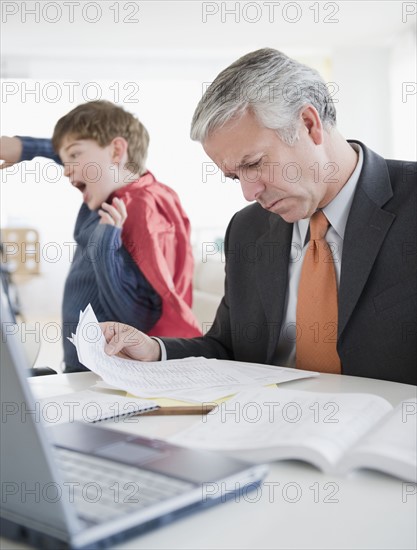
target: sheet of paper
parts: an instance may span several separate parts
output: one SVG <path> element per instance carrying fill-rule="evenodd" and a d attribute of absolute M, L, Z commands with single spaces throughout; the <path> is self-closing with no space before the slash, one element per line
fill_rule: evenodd
<path fill-rule="evenodd" d="M 195 357 L 161 362 L 142 362 L 108 356 L 104 351 L 105 339 L 90 304 L 84 312 L 80 312 L 80 320 L 73 340 L 81 363 L 97 374 L 108 384 L 141 397 L 169 397 L 182 400 L 200 402 L 216 399 L 235 393 L 242 388 L 279 382 L 302 377 L 315 376 L 314 372 L 252 364 Z"/>
<path fill-rule="evenodd" d="M 172 393 L 171 397 L 186 401 L 191 401 L 201 403 L 215 401 L 237 393 L 237 391 L 242 391 L 249 390 L 255 386 L 264 386 L 274 384 L 279 384 L 298 379 L 316 377 L 319 373 L 312 371 L 306 371 L 297 369 L 266 365 L 222 360 L 210 360 L 215 362 L 222 368 L 227 367 L 237 369 L 242 373 L 252 378 L 251 383 L 246 386 L 242 384 L 238 388 L 232 385 L 212 388 L 207 388 L 196 391 L 183 390 Z"/>
<path fill-rule="evenodd" d="M 314 371 L 307 371 L 299 369 L 268 365 L 256 363 L 250 363 L 237 361 L 221 360 L 216 360 L 224 366 L 228 366 L 240 369 L 238 370 L 251 377 L 261 385 L 266 385 L 274 383 L 282 383 L 288 381 L 299 379 L 319 376 L 319 373 Z"/>

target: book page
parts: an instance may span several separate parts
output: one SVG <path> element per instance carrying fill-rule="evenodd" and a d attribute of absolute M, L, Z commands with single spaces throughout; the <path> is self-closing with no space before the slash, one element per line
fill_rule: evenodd
<path fill-rule="evenodd" d="M 383 419 L 374 430 L 361 439 L 358 443 L 342 461 L 340 468 L 346 471 L 356 468 L 369 468 L 378 469 L 384 472 L 412 482 L 417 482 L 417 400 L 414 396 L 401 402 L 388 417 Z"/>
<path fill-rule="evenodd" d="M 261 388 L 241 393 L 228 401 L 223 403 L 188 429 L 170 438 L 171 442 L 182 445 L 213 450 L 232 451 L 245 451 L 241 456 L 250 460 L 260 461 L 289 458 L 304 460 L 311 462 L 321 469 L 329 471 L 336 470 L 336 464 L 346 452 L 350 448 L 384 416 L 392 410 L 392 406 L 383 398 L 368 394 L 346 394 L 320 393 L 290 390 L 279 388 Z"/>

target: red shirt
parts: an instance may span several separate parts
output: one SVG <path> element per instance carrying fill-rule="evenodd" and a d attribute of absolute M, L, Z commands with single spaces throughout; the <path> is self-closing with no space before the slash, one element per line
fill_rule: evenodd
<path fill-rule="evenodd" d="M 194 262 L 190 242 L 190 223 L 181 205 L 177 194 L 172 189 L 156 180 L 152 174 L 148 171 L 136 181 L 117 190 L 112 196 L 116 196 L 125 202 L 128 215 L 122 230 L 122 240 L 125 247 L 147 280 L 162 299 L 162 315 L 148 334 L 150 335 L 173 337 L 192 337 L 202 335 L 198 322 L 191 310 L 192 300 L 192 279 Z"/>

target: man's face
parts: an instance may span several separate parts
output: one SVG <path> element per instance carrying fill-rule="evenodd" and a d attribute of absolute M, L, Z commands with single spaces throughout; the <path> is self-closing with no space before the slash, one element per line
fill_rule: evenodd
<path fill-rule="evenodd" d="M 101 148 L 95 141 L 84 139 L 76 139 L 69 136 L 65 137 L 59 150 L 59 155 L 64 165 L 64 173 L 70 180 L 71 184 L 78 188 L 81 192 L 83 196 L 83 200 L 91 210 L 97 210 L 119 186 L 117 182 L 117 172 L 113 157 L 113 148 L 112 144 Z"/>
<path fill-rule="evenodd" d="M 252 113 L 248 111 L 239 120 L 232 120 L 210 134 L 203 144 L 204 149 L 208 155 L 227 176 L 239 180 L 246 200 L 251 201 L 256 200 L 264 209 L 279 215 L 289 223 L 311 216 L 319 206 L 325 206 L 329 190 L 320 173 L 325 163 L 323 148 L 315 143 L 307 126 L 300 117 L 299 138 L 294 146 L 289 146 L 280 139 L 274 130 L 266 128 L 260 124 Z"/>

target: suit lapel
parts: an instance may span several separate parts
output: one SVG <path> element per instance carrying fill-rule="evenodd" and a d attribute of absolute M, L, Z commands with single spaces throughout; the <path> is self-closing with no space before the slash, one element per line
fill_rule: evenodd
<path fill-rule="evenodd" d="M 385 161 L 360 143 L 364 153 L 364 162 L 349 216 L 347 222 L 343 247 L 342 266 L 339 293 L 339 309 L 338 336 L 340 337 L 354 309 L 366 283 L 384 239 L 394 219 L 395 215 L 380 208 L 392 197 L 392 190 Z"/>
<path fill-rule="evenodd" d="M 288 274 L 288 266 L 291 247 L 292 225 L 286 222 L 279 216 L 271 214 L 270 229 L 257 240 L 257 250 L 261 251 L 260 257 L 256 264 L 257 287 L 270 329 L 269 332 L 272 337 L 268 338 L 267 361 L 271 361 L 277 347 L 282 322 L 286 293 Z"/>

